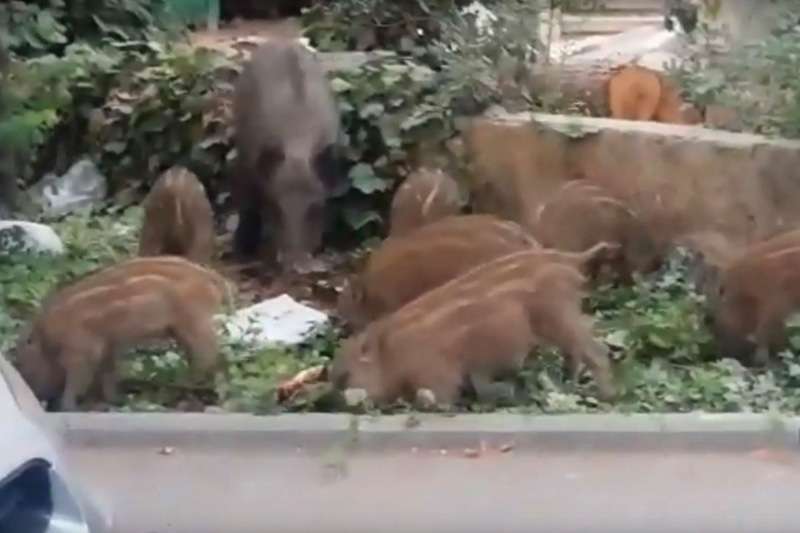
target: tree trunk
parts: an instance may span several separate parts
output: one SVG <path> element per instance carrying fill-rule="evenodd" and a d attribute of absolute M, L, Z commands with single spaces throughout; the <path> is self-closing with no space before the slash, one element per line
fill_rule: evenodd
<path fill-rule="evenodd" d="M 551 105 L 560 106 L 577 102 L 585 104 L 587 111 L 593 116 L 607 116 L 609 111 L 608 105 L 607 84 L 612 72 L 613 67 L 606 62 L 595 63 L 551 65 L 537 65 L 536 69 L 528 84 L 531 95 L 542 102 L 547 106 Z"/>
<path fill-rule="evenodd" d="M 593 116 L 608 116 L 608 97 L 606 87 L 608 81 L 615 71 L 626 65 L 637 64 L 663 73 L 665 63 L 682 55 L 684 45 L 679 37 L 656 30 L 651 26 L 635 28 L 608 38 L 584 51 L 566 57 L 563 61 L 535 65 L 528 85 L 533 95 L 546 101 L 565 102 L 581 101 L 586 103 Z"/>

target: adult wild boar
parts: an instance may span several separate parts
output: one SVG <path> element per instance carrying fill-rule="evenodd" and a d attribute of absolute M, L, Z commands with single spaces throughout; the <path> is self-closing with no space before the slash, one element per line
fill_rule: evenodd
<path fill-rule="evenodd" d="M 133 259 L 88 275 L 74 283 L 56 290 L 43 302 L 40 312 L 22 333 L 14 350 L 14 355 L 21 374 L 39 399 L 47 402 L 49 408 L 72 410 L 87 392 L 98 393 L 108 402 L 113 402 L 116 395 L 118 351 L 131 347 L 148 340 L 173 337 L 188 353 L 194 379 L 207 379 L 218 367 L 218 357 L 215 331 L 212 316 L 231 295 L 228 283 L 216 273 L 179 257 L 171 256 Z"/>
<path fill-rule="evenodd" d="M 590 266 L 590 278 L 605 277 L 631 282 L 633 272 L 648 273 L 657 269 L 662 261 L 661 250 L 637 214 L 620 200 L 612 197 L 601 187 L 578 180 L 573 180 L 563 185 L 539 208 L 530 224 L 533 234 L 544 247 L 576 252 L 586 249 L 600 242 L 613 242 L 620 245 L 620 253 L 613 256 L 600 257 L 598 263 Z"/>
<path fill-rule="evenodd" d="M 209 263 L 212 258 L 214 250 L 214 231 L 213 212 L 204 187 L 195 174 L 183 167 L 175 166 L 163 173 L 156 182 L 144 202 L 144 220 L 140 236 L 139 251 L 140 256 L 176 255 L 185 257 L 196 263 Z"/>
<path fill-rule="evenodd" d="M 461 195 L 457 182 L 449 175 L 443 171 L 438 169 L 421 168 L 411 173 L 397 190 L 392 199 L 390 218 L 390 236 L 402 236 L 416 228 L 451 215 L 457 215 L 461 209 Z"/>
<path fill-rule="evenodd" d="M 316 266 L 312 256 L 321 244 L 324 227 L 326 200 L 338 184 L 337 147 L 339 136 L 339 119 L 337 107 L 323 68 L 311 52 L 299 43 L 293 41 L 275 40 L 263 45 L 255 51 L 237 81 L 233 103 L 234 109 L 235 143 L 238 153 L 237 170 L 232 179 L 232 197 L 238 209 L 239 220 L 235 235 L 235 248 L 242 254 L 254 254 L 265 235 L 269 240 L 279 263 L 286 270 L 306 271 Z"/>
<path fill-rule="evenodd" d="M 592 372 L 601 397 L 608 399 L 614 396 L 615 390 L 606 347 L 594 338 L 590 319 L 583 314 L 581 306 L 585 277 L 572 265 L 543 260 L 536 249 L 508 255 L 478 266 L 461 276 L 425 293 L 397 310 L 372 323 L 363 330 L 345 341 L 335 357 L 328 376 L 339 389 L 361 389 L 377 404 L 389 403 L 398 399 L 415 400 L 420 390 L 430 390 L 439 404 L 452 405 L 458 401 L 465 388 L 471 387 L 481 399 L 491 401 L 507 395 L 507 389 L 494 381 L 517 373 L 532 349 L 539 345 L 554 345 L 573 361 L 570 366 L 575 370 L 584 361 Z"/>
<path fill-rule="evenodd" d="M 359 328 L 368 322 L 398 308 L 421 294 L 454 278 L 475 266 L 507 254 L 539 246 L 535 239 L 517 223 L 489 215 L 454 215 L 420 227 L 401 237 L 390 237 L 371 253 L 362 272 L 351 278 L 339 295 L 338 312 L 353 328 Z"/>
<path fill-rule="evenodd" d="M 791 230 L 749 246 L 742 251 L 733 243 L 724 244 L 724 240 L 711 238 L 709 234 L 698 234 L 682 239 L 700 251 L 705 265 L 704 290 L 709 306 L 711 328 L 722 355 L 763 365 L 770 361 L 770 352 L 783 348 L 786 344 L 785 320 L 800 309 L 800 230 Z"/>

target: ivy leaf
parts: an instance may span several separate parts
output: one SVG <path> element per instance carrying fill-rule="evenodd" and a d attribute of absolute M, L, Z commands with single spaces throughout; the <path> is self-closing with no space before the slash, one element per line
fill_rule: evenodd
<path fill-rule="evenodd" d="M 352 84 L 348 82 L 340 77 L 334 77 L 330 82 L 332 90 L 336 93 L 343 93 L 349 91 L 353 88 Z"/>
<path fill-rule="evenodd" d="M 362 107 L 360 113 L 361 118 L 368 119 L 379 117 L 384 114 L 385 108 L 381 103 L 373 102 Z"/>
<path fill-rule="evenodd" d="M 386 191 L 390 186 L 390 182 L 382 179 L 376 175 L 372 166 L 366 163 L 358 163 L 352 167 L 349 173 L 349 177 L 354 188 L 365 194 L 371 194 L 377 192 Z"/>
<path fill-rule="evenodd" d="M 376 211 L 351 208 L 345 208 L 342 212 L 343 218 L 350 228 L 357 231 L 365 227 L 371 223 L 381 223 L 382 220 L 380 216 Z"/>

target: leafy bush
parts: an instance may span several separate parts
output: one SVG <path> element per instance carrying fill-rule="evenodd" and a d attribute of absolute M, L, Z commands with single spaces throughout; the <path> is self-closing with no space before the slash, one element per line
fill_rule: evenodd
<path fill-rule="evenodd" d="M 137 58 L 131 59 L 130 52 L 116 84 L 101 107 L 95 110 L 90 145 L 101 167 L 109 176 L 113 188 L 118 189 L 127 186 L 149 185 L 156 175 L 171 165 L 179 163 L 191 167 L 202 176 L 215 177 L 221 175 L 230 149 L 231 135 L 229 125 L 232 84 L 226 81 L 235 75 L 239 67 L 220 53 L 202 49 L 194 50 L 187 47 L 168 47 L 152 41 Z"/>
<path fill-rule="evenodd" d="M 459 7 L 469 4 L 471 0 L 338 0 L 318 3 L 303 10 L 301 20 L 306 34 L 314 47 L 327 51 L 386 49 L 412 53 L 440 36 L 440 22 L 452 14 Z"/>
<path fill-rule="evenodd" d="M 120 40 L 101 46 L 84 43 L 67 45 L 62 58 L 48 54 L 21 64 L 12 84 L 16 96 L 10 99 L 10 116 L 0 116 L 0 140 L 15 137 L 25 140 L 36 163 L 23 173 L 28 180 L 49 171 L 63 172 L 74 160 L 88 152 L 111 179 L 112 192 L 130 187 L 145 188 L 164 168 L 180 162 L 199 173 L 214 196 L 224 190 L 226 163 L 235 155 L 231 145 L 230 94 L 241 61 L 216 51 L 190 48 L 157 40 Z M 421 142 L 434 146 L 455 134 L 454 115 L 477 112 L 501 98 L 508 85 L 501 77 L 512 79 L 534 60 L 532 13 L 523 3 L 509 1 L 507 10 L 499 9 L 488 30 L 479 31 L 473 16 L 455 16 L 436 22 L 442 38 L 426 48 L 432 69 L 409 57 L 379 56 L 362 66 L 335 72 L 330 76 L 341 103 L 343 124 L 347 137 L 346 155 L 352 187 L 338 202 L 344 223 L 352 230 L 368 234 L 375 230 L 398 179 L 414 164 L 413 151 Z M 117 12 L 135 17 L 145 0 L 109 3 L 106 30 Z M 71 10 L 89 7 L 90 2 L 76 3 Z M 326 7 L 336 13 L 346 4 Z M 132 35 L 111 31 L 118 39 Z M 497 64 L 511 66 L 498 74 Z M 37 87 L 49 88 L 38 94 Z M 71 20 L 63 12 L 60 19 Z"/>
<path fill-rule="evenodd" d="M 22 177 L 29 179 L 42 172 L 66 167 L 77 157 L 87 150 L 84 137 L 91 111 L 102 102 L 115 75 L 122 57 L 119 52 L 102 52 L 81 43 L 67 46 L 64 57 L 48 54 L 22 62 L 14 62 L 6 78 L 8 82 L 0 93 L 0 145 L 29 155 L 26 167 L 17 171 Z"/>
<path fill-rule="evenodd" d="M 151 38 L 167 28 L 164 17 L 159 16 L 165 5 L 163 0 L 69 0 L 41 0 L 28 2 L 13 1 L 0 4 L 0 39 L 15 55 L 27 57 L 48 53 L 59 53 L 68 43 L 80 41 L 96 43 L 103 42 L 119 42 Z"/>
<path fill-rule="evenodd" d="M 28 2 L 16 1 L 0 4 L 0 40 L 12 51 L 18 54 L 27 55 L 46 52 L 67 43 L 67 27 L 63 24 L 64 12 L 64 0 L 52 0 L 41 5 L 35 2 Z"/>
<path fill-rule="evenodd" d="M 800 137 L 800 78 L 797 74 L 800 64 L 800 10 L 795 6 L 787 12 L 784 23 L 766 38 L 757 42 L 739 45 L 720 54 L 706 42 L 715 39 L 715 33 L 704 26 L 693 54 L 676 67 L 676 73 L 686 88 L 690 100 L 704 106 L 711 104 L 720 104 L 736 110 L 738 121 L 744 129 L 759 133 L 795 138 Z"/>
<path fill-rule="evenodd" d="M 138 208 L 133 208 L 121 215 L 99 215 L 86 212 L 74 215 L 53 225 L 54 230 L 59 234 L 65 245 L 65 255 L 59 256 L 26 254 L 22 255 L 12 255 L 0 254 L 0 285 L 3 289 L 0 293 L 0 353 L 9 346 L 21 320 L 29 317 L 49 291 L 60 283 L 65 283 L 88 272 L 128 257 L 132 254 L 138 240 L 138 231 L 142 211 Z"/>
<path fill-rule="evenodd" d="M 359 230 L 371 222 L 380 222 L 380 209 L 385 206 L 386 195 L 394 189 L 396 180 L 406 172 L 411 150 L 422 140 L 444 139 L 453 134 L 453 127 L 449 109 L 440 104 L 436 90 L 436 77 L 433 72 L 409 59 L 388 57 L 370 61 L 357 69 L 332 73 L 331 84 L 339 99 L 343 126 L 346 136 L 346 157 L 349 162 L 351 193 L 342 211 L 347 223 L 352 229 Z"/>

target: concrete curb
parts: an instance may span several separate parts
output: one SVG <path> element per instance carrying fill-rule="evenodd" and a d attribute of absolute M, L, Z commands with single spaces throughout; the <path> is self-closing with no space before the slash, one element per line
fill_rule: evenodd
<path fill-rule="evenodd" d="M 382 450 L 413 447 L 425 448 L 474 447 L 482 442 L 494 447 L 514 442 L 515 448 L 550 449 L 577 451 L 652 451 L 666 449 L 722 451 L 743 451 L 770 446 L 797 448 L 800 431 L 800 417 L 747 414 L 583 415 L 546 416 L 495 414 L 445 416 L 432 414 L 374 416 L 339 414 L 291 414 L 268 416 L 239 414 L 153 413 L 53 413 L 48 416 L 70 446 L 167 446 L 216 449 L 228 447 L 307 449 L 355 443 L 359 450 Z"/>

